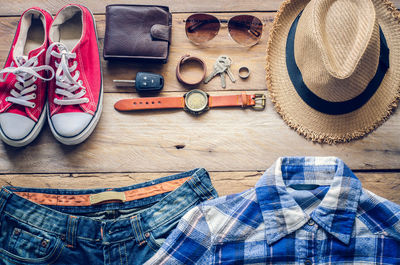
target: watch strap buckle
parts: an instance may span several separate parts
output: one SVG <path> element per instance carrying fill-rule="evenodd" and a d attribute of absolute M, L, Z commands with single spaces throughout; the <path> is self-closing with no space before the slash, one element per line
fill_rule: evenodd
<path fill-rule="evenodd" d="M 266 98 L 265 94 L 256 94 L 252 96 L 255 103 L 256 104 L 251 107 L 255 110 L 264 110 L 266 105 Z"/>

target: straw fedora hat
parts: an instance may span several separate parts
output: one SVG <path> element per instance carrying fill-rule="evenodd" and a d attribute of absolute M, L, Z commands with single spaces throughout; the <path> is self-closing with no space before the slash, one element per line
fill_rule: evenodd
<path fill-rule="evenodd" d="M 331 143 L 345 142 L 362 137 L 382 124 L 396 108 L 400 94 L 400 24 L 399 13 L 392 3 L 386 0 L 286 0 L 282 5 L 274 21 L 270 34 L 267 51 L 267 64 L 266 68 L 268 91 L 275 108 L 287 124 L 308 139 L 322 143 Z"/>

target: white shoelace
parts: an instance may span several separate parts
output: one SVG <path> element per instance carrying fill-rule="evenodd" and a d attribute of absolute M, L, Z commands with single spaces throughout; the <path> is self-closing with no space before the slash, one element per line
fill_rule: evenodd
<path fill-rule="evenodd" d="M 38 62 L 38 56 L 46 50 L 42 49 L 39 53 L 28 60 L 26 60 L 27 58 L 23 56 L 16 57 L 16 66 L 14 66 L 14 62 L 8 67 L 0 71 L 0 82 L 4 82 L 7 78 L 10 73 L 15 74 L 17 82 L 15 84 L 15 88 L 10 91 L 11 96 L 6 97 L 6 101 L 25 106 L 33 108 L 37 105 L 29 100 L 36 99 L 36 93 L 33 93 L 37 90 L 37 86 L 34 83 L 38 78 L 47 81 L 51 80 L 54 76 L 54 71 L 51 67 L 47 65 L 37 66 Z M 46 78 L 37 73 L 43 70 L 49 70 L 52 74 L 51 78 Z"/>
<path fill-rule="evenodd" d="M 60 63 L 54 62 L 57 69 L 55 76 L 56 76 L 56 85 L 57 87 L 55 91 L 56 94 L 64 96 L 63 100 L 55 98 L 54 103 L 58 105 L 73 105 L 77 104 L 88 103 L 90 99 L 82 97 L 86 94 L 86 90 L 84 86 L 82 86 L 83 82 L 79 78 L 80 72 L 76 71 L 72 77 L 72 73 L 76 70 L 78 62 L 74 61 L 72 66 L 69 68 L 69 60 L 76 59 L 76 53 L 69 52 L 67 47 L 63 43 L 57 42 L 50 45 L 47 50 L 46 55 L 46 64 L 49 65 L 51 56 L 61 59 Z M 52 50 L 55 45 L 59 48 L 60 52 L 54 51 Z M 77 93 L 73 93 L 80 88 L 83 88 Z"/>

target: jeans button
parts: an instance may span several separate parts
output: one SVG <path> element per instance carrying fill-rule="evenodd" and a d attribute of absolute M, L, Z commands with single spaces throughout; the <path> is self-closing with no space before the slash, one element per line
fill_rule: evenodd
<path fill-rule="evenodd" d="M 310 219 L 309 219 L 307 223 L 309 226 L 313 226 L 315 224 L 314 220 Z"/>
<path fill-rule="evenodd" d="M 312 261 L 310 259 L 306 259 L 304 262 L 304 265 L 312 265 Z"/>
<path fill-rule="evenodd" d="M 15 229 L 14 232 L 15 235 L 19 235 L 21 232 L 21 230 L 19 229 Z"/>
<path fill-rule="evenodd" d="M 148 231 L 146 234 L 145 232 L 145 237 L 148 238 L 150 237 L 150 233 Z"/>

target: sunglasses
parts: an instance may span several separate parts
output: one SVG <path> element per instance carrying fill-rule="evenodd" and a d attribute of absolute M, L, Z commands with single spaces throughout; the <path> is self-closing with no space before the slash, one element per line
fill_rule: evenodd
<path fill-rule="evenodd" d="M 211 40 L 218 34 L 222 23 L 228 23 L 228 31 L 230 36 L 234 41 L 243 46 L 252 46 L 258 43 L 261 39 L 263 28 L 263 24 L 259 18 L 251 15 L 238 15 L 233 17 L 228 20 L 220 19 L 212 15 L 202 13 L 198 13 L 190 16 L 185 20 L 186 24 L 185 26 L 186 34 L 189 40 L 196 44 L 201 44 Z"/>

